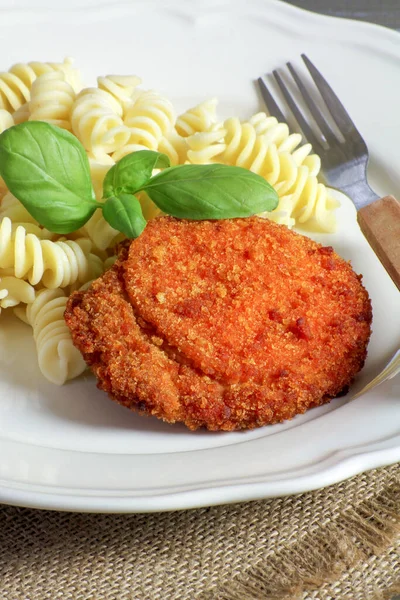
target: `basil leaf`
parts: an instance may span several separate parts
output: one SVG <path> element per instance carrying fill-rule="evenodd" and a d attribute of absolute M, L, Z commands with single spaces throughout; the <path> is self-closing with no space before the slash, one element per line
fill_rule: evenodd
<path fill-rule="evenodd" d="M 261 212 L 274 210 L 278 203 L 278 195 L 271 185 L 262 177 L 244 168 L 217 164 L 210 165 L 184 165 L 167 169 L 154 176 L 143 188 L 153 201 L 163 212 L 179 218 L 203 220 L 247 217 Z"/>
<path fill-rule="evenodd" d="M 121 194 L 117 196 L 108 197 L 103 206 L 103 215 L 106 221 L 115 229 L 123 233 L 129 238 L 136 238 L 142 233 L 147 223 L 143 216 L 140 203 L 136 197 L 128 194 Z"/>
<path fill-rule="evenodd" d="M 62 129 L 41 121 L 30 121 L 6 129 L 0 136 L 0 174 L 10 191 L 17 197 L 32 216 L 42 225 L 53 232 L 65 234 L 73 232 L 83 226 L 97 208 L 90 175 L 89 163 L 84 148 L 75 136 Z"/>
<path fill-rule="evenodd" d="M 121 192 L 134 194 L 137 191 L 151 179 L 153 169 L 169 167 L 170 163 L 169 158 L 164 154 L 158 152 L 147 150 L 141 150 L 129 154 L 124 157 L 108 171 L 103 183 L 103 194 L 104 198 L 114 195 L 120 194 Z"/>

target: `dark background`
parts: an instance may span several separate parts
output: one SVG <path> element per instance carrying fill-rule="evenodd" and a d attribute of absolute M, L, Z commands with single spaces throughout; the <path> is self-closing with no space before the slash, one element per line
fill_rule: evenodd
<path fill-rule="evenodd" d="M 357 19 L 364 21 L 368 21 L 400 30 L 400 0 L 287 0 L 288 3 L 299 7 L 305 9 L 332 16 L 336 16 Z"/>

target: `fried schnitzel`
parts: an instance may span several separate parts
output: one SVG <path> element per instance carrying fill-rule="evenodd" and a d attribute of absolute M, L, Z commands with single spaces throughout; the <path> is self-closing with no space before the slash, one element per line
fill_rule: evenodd
<path fill-rule="evenodd" d="M 98 386 L 119 403 L 142 414 L 153 415 L 170 423 L 183 422 L 192 430 L 204 426 L 211 430 L 231 430 L 252 428 L 289 419 L 342 393 L 363 365 L 371 330 L 372 311 L 368 294 L 349 264 L 329 247 L 323 247 L 310 239 L 265 219 L 255 218 L 209 221 L 189 221 L 160 216 L 149 223 L 139 238 L 123 246 L 116 264 L 84 292 L 75 292 L 69 300 L 65 316 L 75 344 L 98 378 Z"/>

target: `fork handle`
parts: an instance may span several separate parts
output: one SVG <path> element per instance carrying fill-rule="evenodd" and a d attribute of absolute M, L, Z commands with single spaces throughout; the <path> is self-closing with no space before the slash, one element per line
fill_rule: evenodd
<path fill-rule="evenodd" d="M 396 200 L 393 196 L 387 196 L 372 202 L 372 203 L 358 210 L 357 219 L 360 227 L 365 237 L 399 290 L 400 290 L 400 202 Z"/>

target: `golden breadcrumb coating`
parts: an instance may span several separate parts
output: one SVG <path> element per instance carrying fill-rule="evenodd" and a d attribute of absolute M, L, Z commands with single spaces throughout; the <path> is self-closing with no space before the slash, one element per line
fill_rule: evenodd
<path fill-rule="evenodd" d="M 162 216 L 151 221 L 139 238 L 124 246 L 115 265 L 85 292 L 75 292 L 69 300 L 65 317 L 75 343 L 98 378 L 98 386 L 119 403 L 142 414 L 153 415 L 171 423 L 184 422 L 191 430 L 203 426 L 211 430 L 246 429 L 283 421 L 329 400 L 344 391 L 364 364 L 371 327 L 372 312 L 368 294 L 349 264 L 328 247 L 324 247 L 282 226 L 261 218 L 208 221 L 188 221 Z"/>

